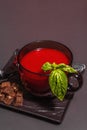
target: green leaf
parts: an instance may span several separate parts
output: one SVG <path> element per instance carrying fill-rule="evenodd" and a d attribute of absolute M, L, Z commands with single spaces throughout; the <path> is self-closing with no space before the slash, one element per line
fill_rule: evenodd
<path fill-rule="evenodd" d="M 77 73 L 77 71 L 72 67 L 63 63 L 60 64 L 59 65 L 58 63 L 57 68 L 62 70 L 63 71 L 71 73 Z"/>
<path fill-rule="evenodd" d="M 68 85 L 68 81 L 67 76 L 65 72 L 72 73 L 77 73 L 77 71 L 73 68 L 70 66 L 63 63 L 57 64 L 55 62 L 51 64 L 50 62 L 45 62 L 47 63 L 43 64 L 42 69 L 45 71 L 51 71 L 50 75 L 49 76 L 49 82 L 50 88 L 52 92 L 55 96 L 57 96 L 58 99 L 62 101 L 64 98 L 67 92 Z"/>
<path fill-rule="evenodd" d="M 63 63 L 57 64 L 55 62 L 51 64 L 50 62 L 47 62 L 43 64 L 42 69 L 45 71 L 53 70 L 57 69 L 61 69 L 63 71 L 71 73 L 77 73 L 77 71 L 72 67 Z"/>
<path fill-rule="evenodd" d="M 42 68 L 44 71 L 48 71 L 53 69 L 51 63 L 47 62 L 43 64 Z"/>
<path fill-rule="evenodd" d="M 50 74 L 49 79 L 49 83 L 52 93 L 56 96 L 57 96 L 58 99 L 62 101 L 63 101 L 64 98 L 67 91 L 68 83 L 67 77 L 65 73 L 66 72 L 61 71 L 63 70 L 58 69 L 57 70 L 53 70 Z"/>
<path fill-rule="evenodd" d="M 57 67 L 58 65 L 54 62 L 50 65 L 54 68 L 52 69 L 57 69 Z"/>

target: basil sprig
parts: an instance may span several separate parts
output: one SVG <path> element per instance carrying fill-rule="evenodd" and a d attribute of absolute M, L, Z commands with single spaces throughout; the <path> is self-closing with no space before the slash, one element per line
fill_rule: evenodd
<path fill-rule="evenodd" d="M 68 87 L 68 80 L 66 72 L 71 73 L 77 73 L 77 71 L 73 68 L 70 66 L 63 63 L 58 64 L 54 63 L 51 64 L 50 62 L 47 62 L 43 64 L 42 69 L 46 72 L 47 71 L 51 71 L 49 75 L 49 82 L 50 88 L 53 94 L 61 101 L 63 101 L 67 91 Z"/>

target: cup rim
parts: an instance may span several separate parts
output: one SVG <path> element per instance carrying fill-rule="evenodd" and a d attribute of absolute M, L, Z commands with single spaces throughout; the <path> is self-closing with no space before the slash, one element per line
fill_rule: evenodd
<path fill-rule="evenodd" d="M 32 45 L 32 46 L 36 44 L 41 43 L 46 43 L 47 42 L 52 43 L 52 41 L 55 45 L 55 43 L 66 49 L 69 54 L 71 58 L 70 60 L 69 58 L 70 62 L 69 65 L 71 65 L 73 60 L 73 55 L 70 49 L 68 48 L 70 47 L 68 47 L 62 43 L 56 41 L 50 40 L 36 40 L 38 41 L 33 41 L 29 43 L 28 43 L 20 49 L 18 54 L 17 59 L 18 65 L 20 70 L 23 69 L 28 72 L 36 75 L 43 76 L 49 76 L 49 74 L 45 73 L 41 73 L 30 71 L 32 70 L 26 69 L 22 64 L 21 66 L 20 60 L 20 56 L 23 50 L 28 46 Z M 47 47 L 36 47 L 35 49 L 35 46 L 33 50 L 32 48 L 31 51 L 38 48 L 49 48 Z M 66 55 L 66 53 L 62 51 L 65 55 Z M 48 47 L 51 48 L 53 47 Z M 51 45 L 50 43 L 49 45 Z M 57 48 L 56 50 L 58 50 Z M 36 45 L 36 46 L 37 46 L 38 45 Z M 68 56 L 67 55 L 67 57 L 68 57 Z"/>

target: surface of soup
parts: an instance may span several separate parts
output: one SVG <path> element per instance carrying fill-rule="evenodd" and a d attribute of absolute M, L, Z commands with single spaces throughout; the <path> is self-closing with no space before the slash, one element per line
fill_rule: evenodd
<path fill-rule="evenodd" d="M 21 60 L 21 65 L 26 69 L 32 72 L 39 73 L 44 73 L 42 69 L 41 68 L 44 63 L 47 62 L 53 63 L 54 62 L 58 64 L 61 63 L 69 64 L 69 62 L 70 62 L 68 58 L 63 52 L 56 49 L 46 48 L 38 48 L 29 52 L 25 55 L 24 56 Z"/>

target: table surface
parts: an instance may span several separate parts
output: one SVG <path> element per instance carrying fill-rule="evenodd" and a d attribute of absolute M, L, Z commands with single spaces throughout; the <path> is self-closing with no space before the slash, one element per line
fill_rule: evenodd
<path fill-rule="evenodd" d="M 2 68 L 7 62 L 10 57 L 13 53 L 15 49 L 23 47 L 23 46 L 32 41 L 39 40 L 54 40 L 62 43 L 70 48 L 73 54 L 73 63 L 82 63 L 87 64 L 87 57 L 86 59 L 87 51 L 87 0 L 68 0 L 64 1 L 58 0 L 18 0 L 12 1 L 14 0 L 0 0 L 0 68 Z M 75 93 L 74 97 L 70 104 L 68 108 L 62 124 L 58 125 L 51 123 L 35 118 L 14 112 L 6 109 L 0 108 L 0 129 L 3 130 L 27 130 L 31 129 L 40 130 L 47 130 L 66 130 L 64 129 L 71 130 L 86 130 L 87 128 L 87 76 L 87 72 L 86 69 L 83 75 L 83 81 L 84 81 L 81 89 Z"/>

